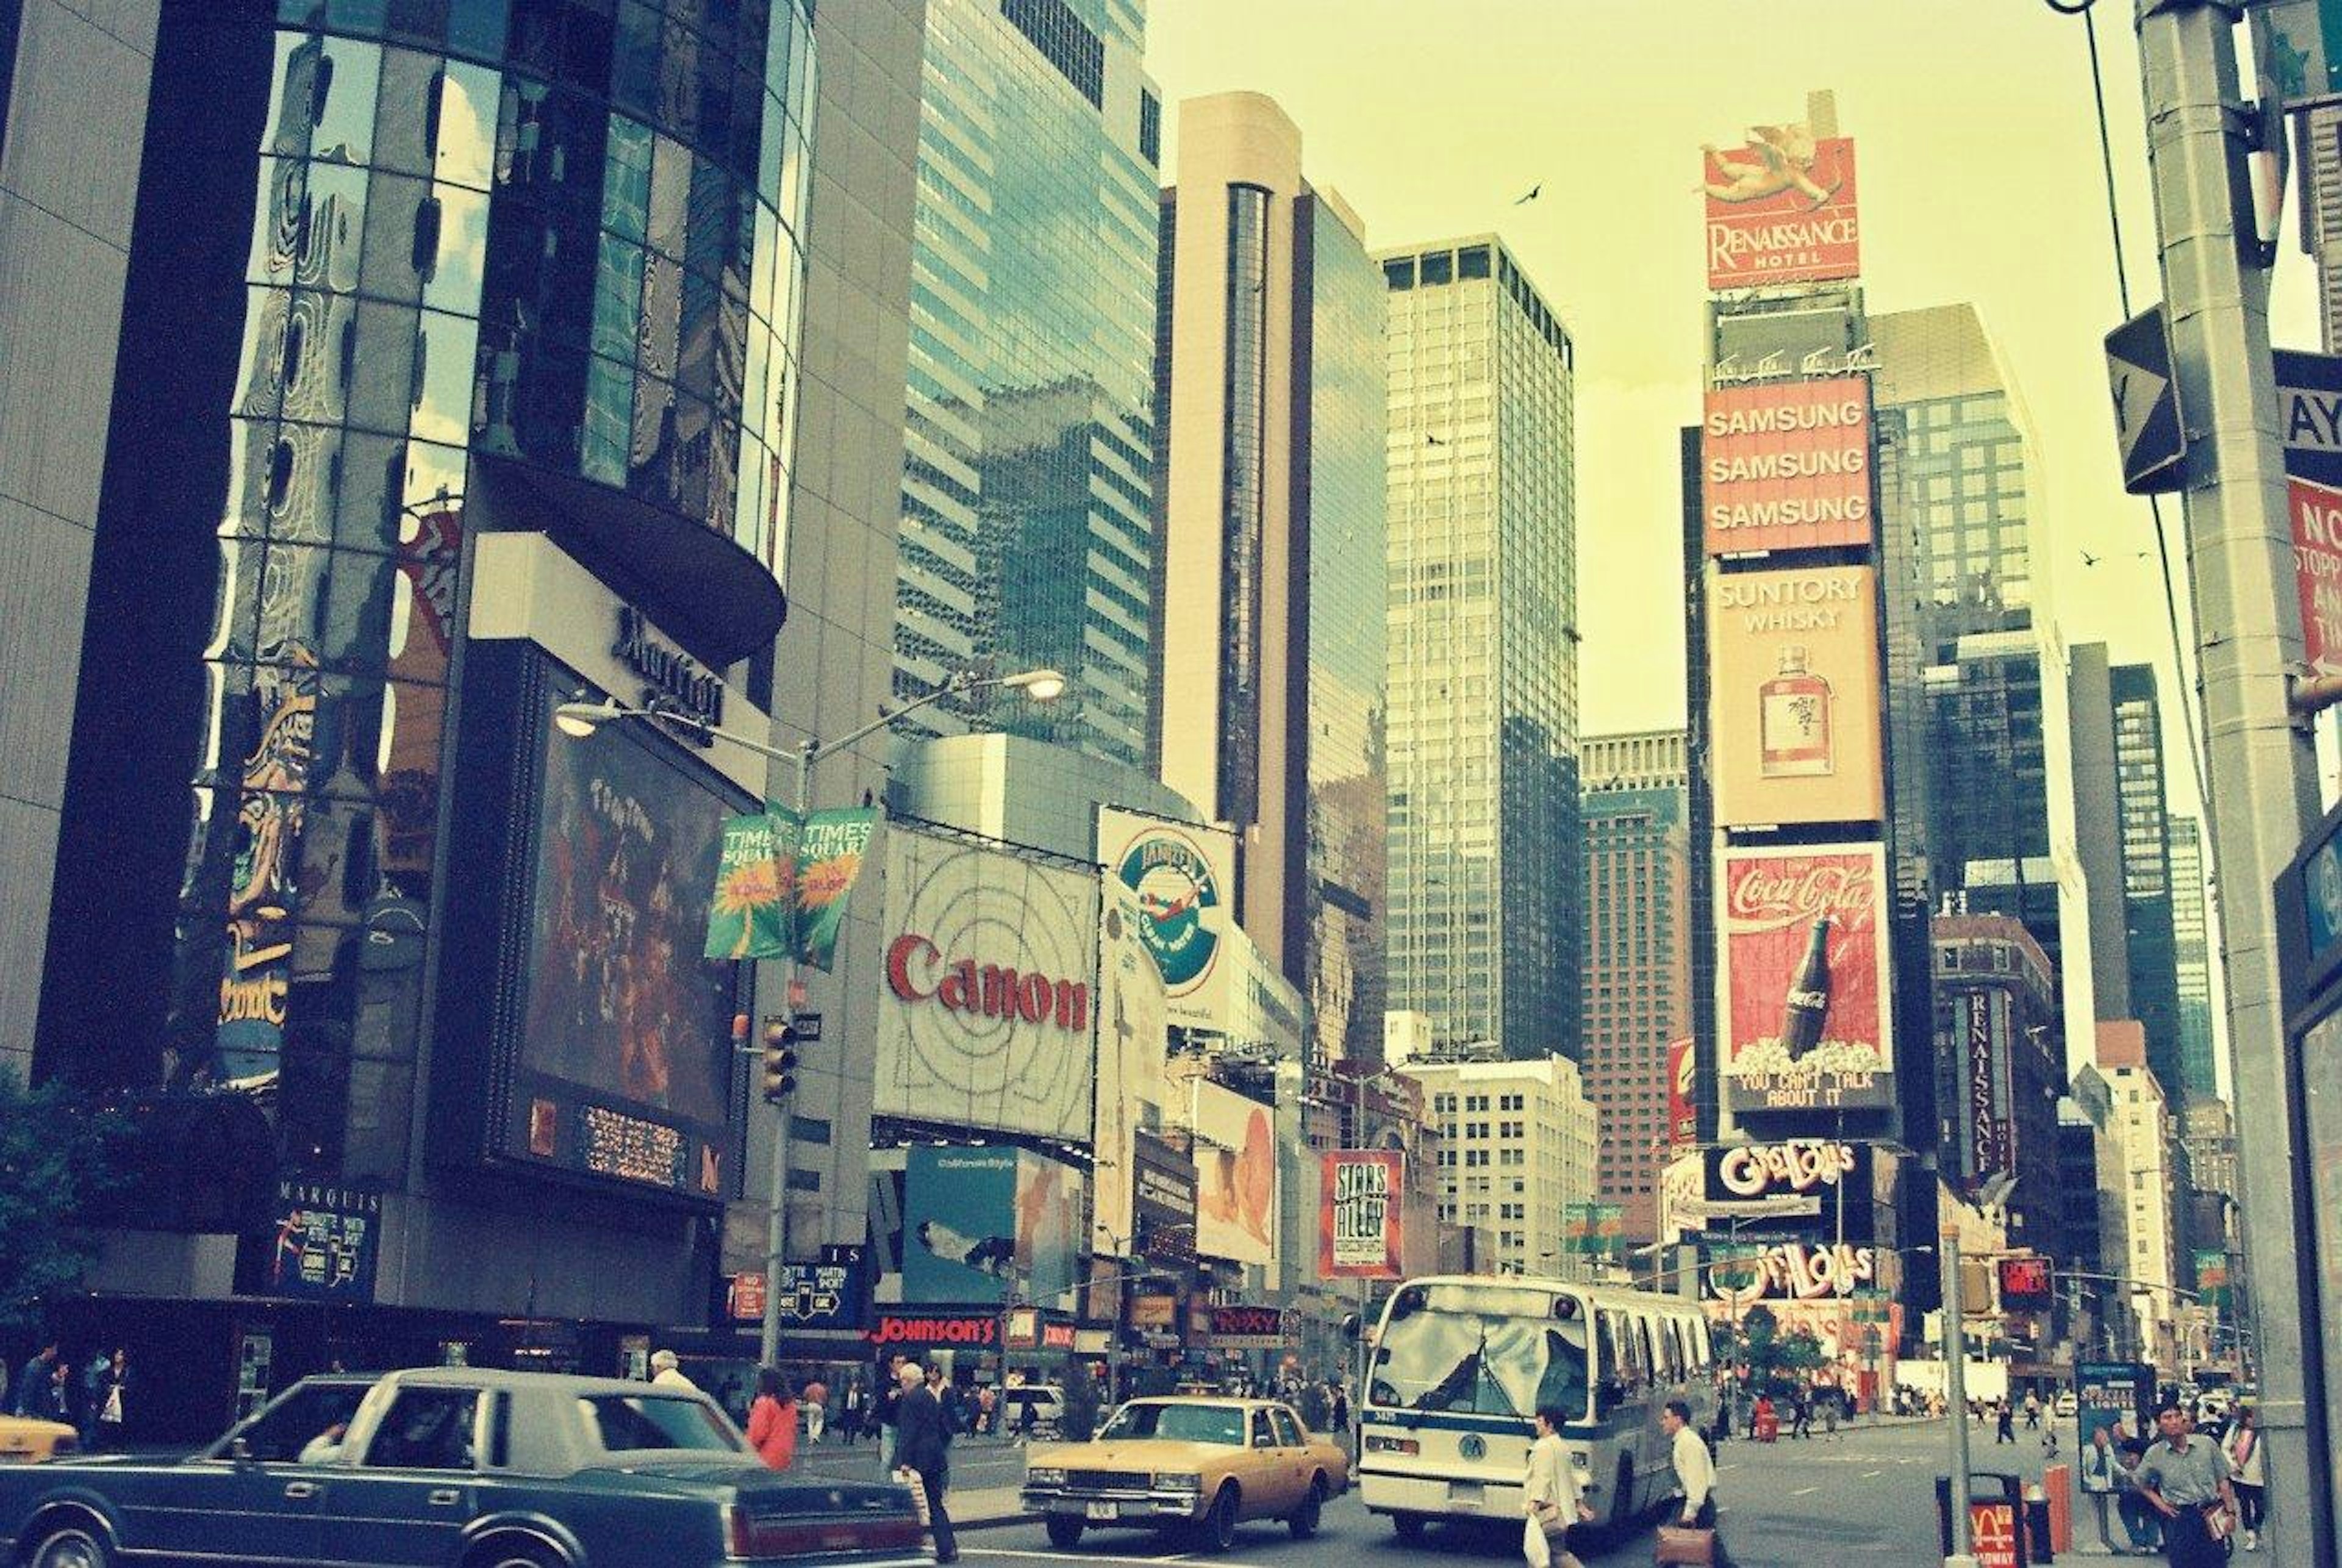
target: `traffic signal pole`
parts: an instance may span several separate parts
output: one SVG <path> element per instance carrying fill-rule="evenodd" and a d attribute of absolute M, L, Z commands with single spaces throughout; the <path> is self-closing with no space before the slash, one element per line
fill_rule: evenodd
<path fill-rule="evenodd" d="M 1945 1398 L 1949 1432 L 1948 1511 L 1952 1553 L 1944 1559 L 1944 1568 L 1976 1568 L 1969 1501 L 1971 1485 L 1968 1422 L 1965 1386 L 1965 1323 L 1960 1278 L 1959 1232 L 1948 1225 L 1940 1228 L 1937 1247 L 1939 1266 Z"/>
<path fill-rule="evenodd" d="M 2244 255 L 2256 242 L 2246 161 L 2247 131 L 2234 41 L 2240 0 L 2136 0 L 2144 104 L 2172 361 L 2189 446 L 2183 494 L 2191 573 L 2219 929 L 2226 970 L 2251 1307 L 2261 1347 L 2259 1406 L 2271 1507 L 2266 1536 L 2274 1563 L 2336 1562 L 2333 1541 L 2314 1543 L 2303 1368 L 2302 1294 L 2309 1253 L 2296 1254 L 2296 1179 L 2273 884 L 2318 816 L 2312 737 L 2288 713 L 2289 684 L 2305 652 L 2292 561 L 2264 273 Z"/>
<path fill-rule="evenodd" d="M 782 1276 L 787 1254 L 789 1227 L 788 1203 L 793 1097 L 786 1094 L 775 1105 L 776 1119 L 766 1262 L 766 1297 L 761 1324 L 759 1366 L 776 1366 L 778 1363 Z M 796 750 L 794 757 L 795 786 L 791 804 L 800 823 L 809 811 L 810 776 L 816 746 L 809 741 Z M 792 1026 L 796 1016 L 797 974 L 796 945 L 793 936 L 779 964 L 783 1015 Z"/>

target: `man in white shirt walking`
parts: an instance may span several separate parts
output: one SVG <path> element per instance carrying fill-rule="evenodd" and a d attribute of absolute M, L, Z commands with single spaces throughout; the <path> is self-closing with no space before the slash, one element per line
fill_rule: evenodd
<path fill-rule="evenodd" d="M 1715 1466 L 1706 1443 L 1692 1423 L 1688 1403 L 1679 1399 L 1667 1401 L 1661 1416 L 1662 1427 L 1670 1438 L 1673 1464 L 1683 1498 L 1677 1523 L 1684 1526 L 1712 1531 L 1715 1534 L 1712 1561 L 1716 1568 L 1732 1568 L 1718 1525 L 1715 1494 Z"/>

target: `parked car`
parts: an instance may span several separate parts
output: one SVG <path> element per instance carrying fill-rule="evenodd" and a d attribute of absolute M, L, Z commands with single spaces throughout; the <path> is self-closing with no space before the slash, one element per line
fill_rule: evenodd
<path fill-rule="evenodd" d="M 0 1415 L 0 1464 L 35 1463 L 73 1454 L 79 1445 L 75 1429 L 65 1423 L 35 1418 Z"/>
<path fill-rule="evenodd" d="M 1325 1501 L 1348 1488 L 1348 1458 L 1330 1439 L 1309 1433 L 1289 1406 L 1270 1401 L 1185 1396 L 1136 1399 L 1122 1406 L 1098 1437 L 1088 1443 L 1040 1446 L 1030 1452 L 1023 1496 L 1028 1509 L 1044 1514 L 1050 1543 L 1063 1551 L 1076 1548 L 1086 1529 L 1096 1525 L 1125 1525 L 1180 1532 L 1208 1552 L 1226 1551 L 1240 1523 L 1263 1519 L 1283 1520 L 1297 1540 L 1316 1533 Z"/>
<path fill-rule="evenodd" d="M 2072 1389 L 2059 1391 L 2053 1403 L 2054 1414 L 2060 1418 L 2073 1418 L 2077 1413 L 2077 1396 Z"/>
<path fill-rule="evenodd" d="M 0 1563 L 35 1568 L 107 1568 L 130 1559 L 185 1558 L 348 1568 L 390 1563 L 467 1568 L 661 1568 L 819 1559 L 848 1568 L 924 1568 L 931 1562 L 908 1492 L 894 1485 L 794 1483 L 763 1466 L 729 1420 L 704 1394 L 631 1382 L 470 1368 L 427 1368 L 391 1373 L 377 1379 L 319 1378 L 301 1382 L 200 1454 L 172 1462 L 85 1457 L 0 1472 Z"/>

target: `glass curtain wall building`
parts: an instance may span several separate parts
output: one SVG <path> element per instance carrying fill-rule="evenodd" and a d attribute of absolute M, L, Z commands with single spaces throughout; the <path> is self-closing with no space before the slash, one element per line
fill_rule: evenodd
<path fill-rule="evenodd" d="M 1423 1014 L 1436 1044 L 1494 1041 L 1512 1058 L 1579 1054 L 1583 838 L 1579 823 L 1574 497 L 1574 348 L 1566 331 L 1494 236 L 1381 252 L 1388 304 L 1390 601 L 1390 1004 L 1392 1010 Z"/>
<path fill-rule="evenodd" d="M 2196 818 L 2173 816 L 2168 819 L 2169 844 L 2178 1014 L 2180 1094 L 2187 1109 L 2208 1105 L 2218 1098 L 2215 1062 L 2214 1009 L 2209 962 L 2207 901 L 2200 828 Z"/>
<path fill-rule="evenodd" d="M 1156 671 L 1156 751 L 1163 780 L 1240 833 L 1238 912 L 1244 929 L 1310 1003 L 1313 1054 L 1317 1061 L 1380 1059 L 1384 978 L 1386 578 L 1382 275 L 1365 251 L 1360 221 L 1337 197 L 1302 178 L 1300 131 L 1270 99 L 1232 93 L 1181 105 L 1178 179 L 1162 194 L 1161 322 L 1156 375 L 1164 459 L 1157 472 L 1160 635 Z"/>
<path fill-rule="evenodd" d="M 1150 498 L 1159 99 L 1140 71 L 1145 8 L 1136 0 L 933 0 L 927 6 L 898 569 L 895 691 L 899 699 L 924 695 L 961 670 L 1056 667 L 1070 678 L 1066 696 L 1045 705 L 998 691 L 925 709 L 913 723 L 927 734 L 1004 728 L 1136 764 L 1146 761 L 1154 552 Z"/>
<path fill-rule="evenodd" d="M 53 941 L 42 987 L 43 1066 L 97 1084 L 245 1099 L 267 1110 L 276 1175 L 371 1192 L 427 1193 L 426 1164 L 566 1160 L 618 1207 L 587 1210 L 507 1183 L 468 1190 L 461 1222 L 418 1200 L 402 1223 L 408 1268 L 380 1303 L 671 1320 L 689 1277 L 689 1243 L 657 1242 L 626 1286 L 511 1283 L 523 1243 L 503 1229 L 512 1204 L 531 1209 L 529 1231 L 590 1252 L 627 1193 L 711 1204 L 730 1194 L 737 1132 L 727 1075 L 730 980 L 682 963 L 689 1007 L 653 1014 L 639 977 L 616 985 L 629 1035 L 614 1060 L 604 1118 L 558 1114 L 550 1101 L 513 1148 L 469 1141 L 441 1124 L 443 1108 L 475 1116 L 490 1069 L 466 1053 L 515 1049 L 489 987 L 524 981 L 536 827 L 518 823 L 574 754 L 539 748 L 552 703 L 585 686 L 636 699 L 645 686 L 677 684 L 750 724 L 769 691 L 785 549 L 813 71 L 810 8 L 804 0 L 298 0 L 165 6 L 158 36 L 70 764 L 52 928 L 115 939 Z M 697 898 L 696 852 L 665 838 L 667 805 L 755 796 L 716 758 L 652 735 L 639 814 L 619 808 L 620 759 L 583 801 L 639 850 L 604 865 L 600 926 L 618 967 Z M 669 1168 L 571 1141 L 630 1118 L 625 1141 L 679 1135 L 660 1119 L 686 1097 L 703 1134 Z M 542 630 L 555 585 L 575 614 Z M 497 1257 L 452 1261 L 467 1245 L 496 1243 Z"/>
<path fill-rule="evenodd" d="M 2170 1099 L 2177 1103 L 2185 1078 L 2181 1058 L 2178 965 L 2159 696 L 2155 672 L 2149 664 L 2114 665 L 2109 673 L 2114 729 L 2131 1015 L 2146 1029 L 2146 1064 Z"/>

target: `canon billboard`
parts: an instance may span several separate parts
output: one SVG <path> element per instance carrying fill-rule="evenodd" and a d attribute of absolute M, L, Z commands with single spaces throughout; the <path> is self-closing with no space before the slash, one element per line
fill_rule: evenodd
<path fill-rule="evenodd" d="M 879 1114 L 1079 1142 L 1090 1138 L 1100 886 L 1096 874 L 987 844 L 942 839 L 898 826 L 886 834 L 883 964 L 873 1076 L 874 1109 Z"/>
<path fill-rule="evenodd" d="M 1713 291 L 1852 278 L 1860 275 L 1858 209 L 1854 146 L 1849 137 L 1816 138 L 1806 125 L 1754 126 L 1752 142 L 1738 149 L 1704 148 L 1707 287 Z"/>

